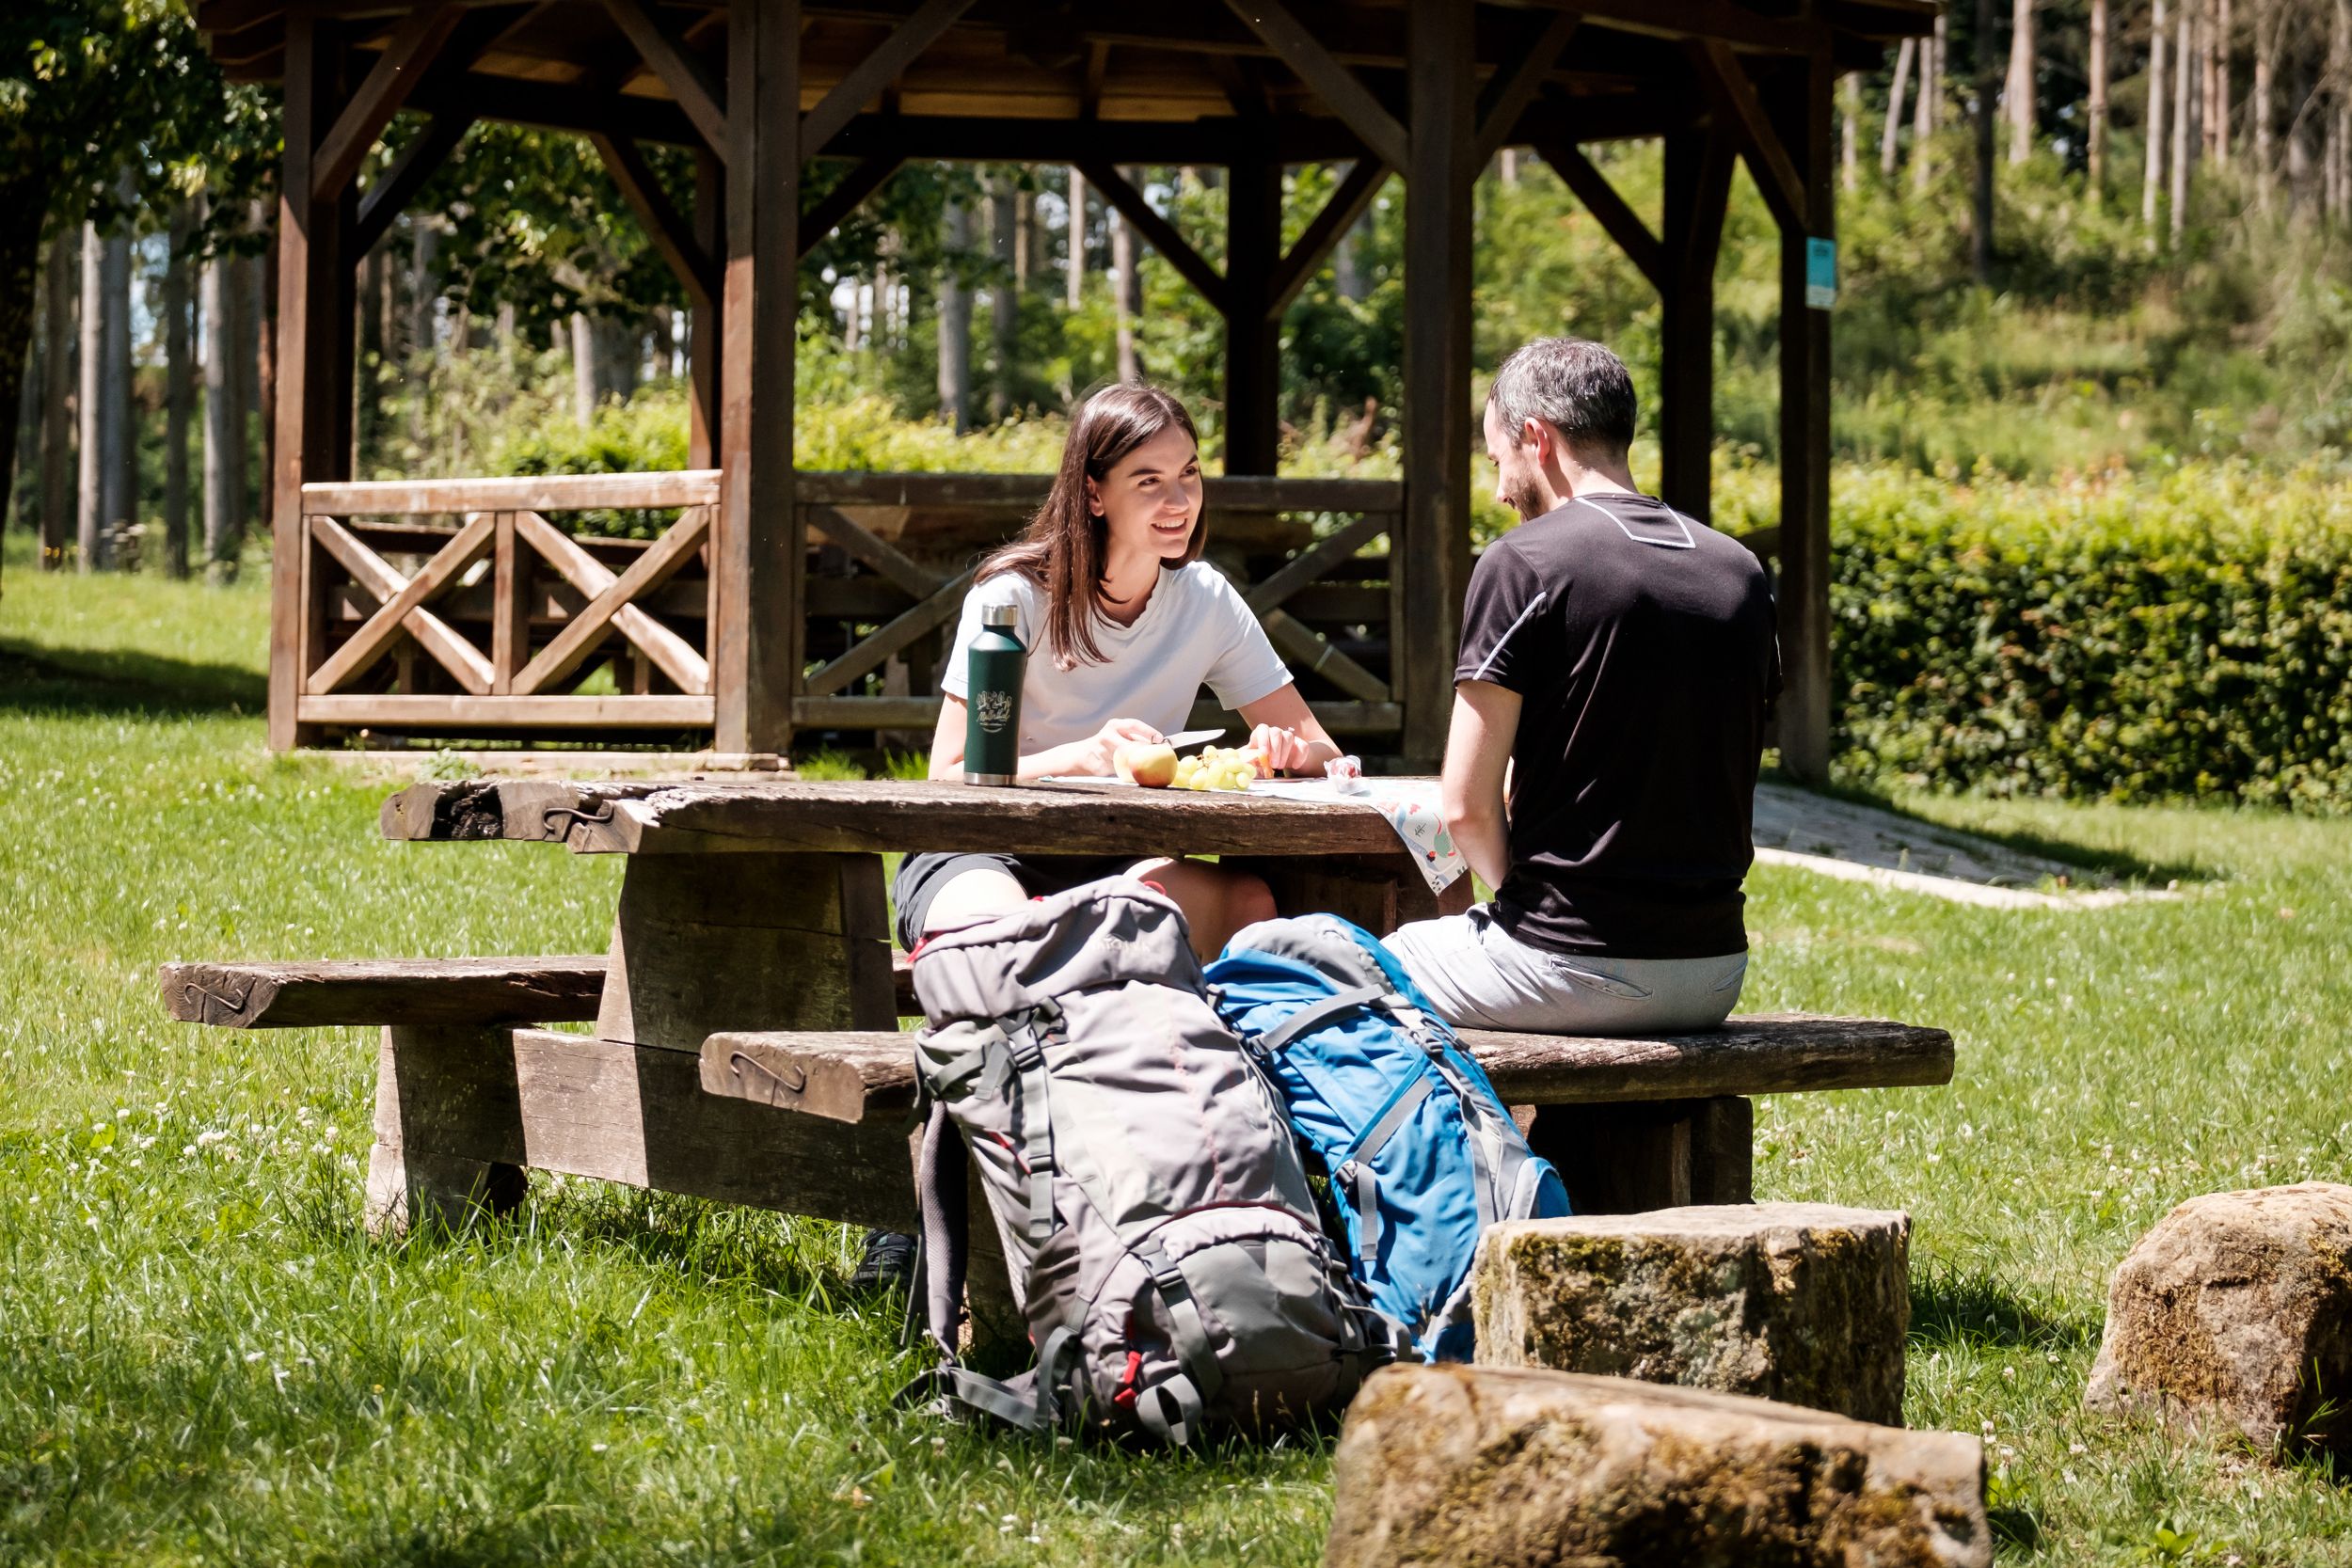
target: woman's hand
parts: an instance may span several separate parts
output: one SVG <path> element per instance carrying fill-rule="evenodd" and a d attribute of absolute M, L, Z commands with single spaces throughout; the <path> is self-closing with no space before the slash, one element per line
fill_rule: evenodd
<path fill-rule="evenodd" d="M 1259 724 L 1252 730 L 1249 745 L 1264 758 L 1268 768 L 1273 774 L 1314 772 L 1334 753 L 1327 742 L 1319 743 L 1292 728 L 1271 724 Z"/>
<path fill-rule="evenodd" d="M 1093 736 L 1067 747 L 1068 759 L 1054 771 L 1086 774 L 1107 775 L 1114 771 L 1114 756 L 1120 747 L 1134 743 L 1158 744 L 1164 742 L 1164 736 L 1152 726 L 1134 719 L 1119 718 L 1107 721 Z"/>

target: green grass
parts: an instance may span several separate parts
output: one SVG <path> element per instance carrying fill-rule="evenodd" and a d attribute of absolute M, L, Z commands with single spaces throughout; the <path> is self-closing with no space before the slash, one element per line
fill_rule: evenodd
<path fill-rule="evenodd" d="M 526 846 L 388 846 L 373 828 L 383 787 L 326 760 L 270 757 L 258 721 L 266 597 L 258 579 L 221 594 L 150 578 L 40 578 L 16 553 L 0 599 L 0 1562 L 1315 1562 L 1328 1506 L 1326 1447 L 1141 1458 L 957 1433 L 893 1413 L 889 1394 L 907 1373 L 889 1310 L 845 1290 L 855 1240 L 839 1227 L 542 1177 L 514 1223 L 379 1247 L 358 1227 L 373 1051 L 360 1032 L 207 1033 L 161 1021 L 153 966 L 167 958 L 583 950 L 601 941 L 617 867 Z M 1909 1421 L 1988 1433 L 2009 1561 L 2352 1564 L 2352 1495 L 2312 1465 L 2280 1466 L 2079 1412 L 2110 1269 L 2169 1204 L 2217 1188 L 2348 1175 L 2352 824 L 2243 813 L 1905 798 L 1926 816 L 2218 879 L 2188 898 L 2082 914 L 1988 911 L 1767 868 L 1752 879 L 1752 1008 L 1806 1007 L 1941 1022 L 1961 1043 L 1952 1087 L 1790 1098 L 1759 1107 L 1760 1195 L 1908 1209 L 1915 1218 Z"/>

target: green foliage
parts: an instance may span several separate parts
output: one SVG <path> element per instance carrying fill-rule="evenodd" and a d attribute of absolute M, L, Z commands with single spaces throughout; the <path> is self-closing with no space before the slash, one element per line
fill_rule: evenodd
<path fill-rule="evenodd" d="M 2216 796 L 2329 813 L 2352 813 L 2352 484 L 2309 471 L 2276 479 L 2245 466 L 2193 463 L 2158 473 L 2030 486 L 1980 472 L 1965 483 L 1883 467 L 1842 471 L 1835 493 L 1832 603 L 1842 765 L 1856 776 L 2005 794 L 2100 795 L 2124 800 Z"/>

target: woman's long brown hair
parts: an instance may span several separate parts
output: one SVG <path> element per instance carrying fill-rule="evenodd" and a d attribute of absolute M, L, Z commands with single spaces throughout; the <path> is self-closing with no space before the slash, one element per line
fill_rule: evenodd
<path fill-rule="evenodd" d="M 977 581 L 1014 571 L 1042 588 L 1046 595 L 1043 644 L 1059 669 L 1104 661 L 1094 630 L 1101 619 L 1106 556 L 1107 520 L 1089 506 L 1087 480 L 1100 483 L 1125 455 L 1172 426 L 1180 428 L 1198 444 L 1197 429 L 1181 402 L 1164 390 L 1143 384 L 1117 384 L 1091 393 L 1074 413 L 1053 487 L 1021 537 L 991 554 L 977 573 Z M 1200 558 L 1205 540 L 1205 507 L 1194 526 L 1182 560 L 1186 564 Z"/>

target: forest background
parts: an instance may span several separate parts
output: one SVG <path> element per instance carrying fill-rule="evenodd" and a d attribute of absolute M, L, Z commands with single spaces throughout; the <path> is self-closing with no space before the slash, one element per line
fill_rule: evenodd
<path fill-rule="evenodd" d="M 1841 87 L 1840 290 L 1834 338 L 1837 654 L 1841 771 L 2014 792 L 2233 796 L 2344 811 L 2352 798 L 2352 0 L 1977 0 Z M 36 536 L 44 566 L 234 575 L 267 550 L 258 515 L 270 432 L 274 92 L 225 83 L 202 52 L 183 0 L 37 0 L 0 18 L 0 204 L 44 218 L 0 237 L 0 422 L 10 526 Z M 1052 467 L 1062 408 L 1093 383 L 1145 375 L 1184 395 L 1216 457 L 1223 342 L 1216 313 L 1068 168 L 919 164 L 903 169 L 803 261 L 798 459 L 804 467 L 1041 470 Z M 684 462 L 686 301 L 587 145 L 559 134 L 482 123 L 361 264 L 356 472 L 364 477 L 663 468 Z M 1283 322 L 1284 471 L 1392 475 L 1401 346 L 1402 188 L 1391 182 Z M 1610 341 L 1654 389 L 1660 304 L 1639 273 L 1539 159 L 1506 151 L 1479 180 L 1475 358 L 1483 370 L 1529 336 L 1569 330 Z M 1775 523 L 1777 231 L 1744 172 L 1737 179 L 1717 281 L 1717 525 L 1742 533 Z M 1223 194 L 1214 168 L 1128 171 L 1205 256 L 1220 255 Z M 1639 142 L 1595 151 L 1637 213 L 1660 203 L 1658 150 Z M 1344 166 L 1297 166 L 1288 175 L 1287 223 L 1302 227 Z M 691 166 L 649 149 L 655 172 L 683 206 Z M 388 166 L 423 128 L 404 116 L 371 157 Z"/>

